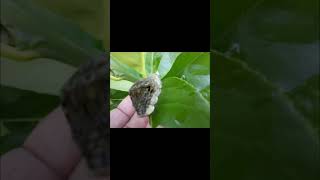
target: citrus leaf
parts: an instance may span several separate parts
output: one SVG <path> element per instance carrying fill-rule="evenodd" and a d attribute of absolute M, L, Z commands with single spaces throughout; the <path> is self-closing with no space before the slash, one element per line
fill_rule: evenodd
<path fill-rule="evenodd" d="M 200 91 L 201 91 L 206 88 L 210 88 L 210 60 L 209 53 L 205 53 L 205 54 L 198 58 L 185 68 L 182 74 L 186 81 L 187 81 Z"/>
<path fill-rule="evenodd" d="M 131 87 L 133 84 L 132 82 L 124 80 L 112 80 L 111 78 L 110 83 L 110 88 L 115 90 L 124 91 L 128 92 Z"/>
<path fill-rule="evenodd" d="M 198 60 L 200 61 L 204 60 L 205 61 L 209 61 L 209 53 L 199 52 L 184 52 L 180 54 L 179 55 L 176 59 L 171 65 L 170 69 L 167 69 L 168 73 L 163 75 L 166 77 L 180 77 L 185 69 L 191 64 L 196 61 Z M 160 63 L 161 65 L 161 62 Z"/>
<path fill-rule="evenodd" d="M 163 80 L 163 87 L 158 102 L 155 107 L 155 111 L 152 115 L 152 126 L 155 127 L 161 125 L 165 127 L 188 128 L 206 128 L 210 127 L 210 105 L 208 101 L 191 85 L 185 81 L 180 79 L 176 77 L 171 77 Z"/>
<path fill-rule="evenodd" d="M 160 61 L 158 67 L 157 71 L 159 72 L 161 78 L 165 77 L 168 72 L 169 72 L 176 60 L 180 53 L 178 52 L 165 52 L 160 54 L 162 55 L 162 56 Z"/>
<path fill-rule="evenodd" d="M 128 65 L 122 62 L 123 60 L 113 56 L 114 55 L 111 55 L 110 60 L 110 64 L 111 70 L 117 73 L 121 76 L 122 76 L 127 80 L 134 82 L 142 78 L 141 74 L 138 72 L 133 68 L 132 68 Z"/>
<path fill-rule="evenodd" d="M 160 62 L 162 55 L 162 53 L 156 52 L 146 52 L 145 55 L 145 67 L 147 75 L 154 73 L 155 73 L 158 66 Z"/>
<path fill-rule="evenodd" d="M 112 59 L 115 59 L 120 62 L 126 65 L 135 70 L 141 74 L 145 74 L 145 66 L 144 68 L 145 62 L 145 53 L 141 52 L 111 52 L 111 55 Z"/>

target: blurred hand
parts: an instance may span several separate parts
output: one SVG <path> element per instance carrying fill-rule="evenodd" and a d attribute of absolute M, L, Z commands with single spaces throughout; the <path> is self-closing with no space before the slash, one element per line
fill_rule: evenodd
<path fill-rule="evenodd" d="M 21 148 L 16 148 L 1 156 L 0 177 L 1 180 L 22 180 L 26 179 L 31 180 L 99 180 L 109 180 L 111 177 L 104 177 L 98 178 L 93 176 L 89 171 L 84 160 L 81 156 L 80 151 L 72 139 L 71 132 L 67 123 L 67 121 L 61 108 L 59 107 L 48 115 L 45 119 L 41 120 L 40 122 L 23 144 Z"/>
<path fill-rule="evenodd" d="M 84 160 L 81 156 L 80 152 L 77 146 L 73 141 L 70 129 L 62 109 L 58 107 L 39 123 L 26 140 L 22 146 L 22 147 L 14 149 L 5 154 L 1 157 L 0 176 L 0 180 L 21 180 L 25 179 L 32 180 L 38 180 L 42 179 L 51 180 L 98 180 L 100 179 L 109 180 L 111 177 L 104 177 L 98 178 L 91 175 Z M 135 111 L 129 96 L 127 96 L 119 105 L 118 107 L 110 112 L 110 128 L 150 128 L 149 120 L 148 117 L 140 118 Z"/>

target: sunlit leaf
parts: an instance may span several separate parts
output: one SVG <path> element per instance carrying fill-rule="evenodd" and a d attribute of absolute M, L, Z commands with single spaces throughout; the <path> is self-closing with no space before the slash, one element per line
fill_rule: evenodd
<path fill-rule="evenodd" d="M 115 59 L 120 62 L 132 68 L 138 72 L 139 72 L 142 74 L 144 74 L 145 70 L 144 64 L 145 66 L 145 53 L 139 52 L 111 52 L 111 55 L 112 59 Z"/>
<path fill-rule="evenodd" d="M 179 128 L 188 127 L 200 127 L 198 128 L 210 127 L 210 111 L 209 109 L 210 105 L 208 101 L 191 85 L 185 81 L 175 77 L 167 78 L 163 81 L 162 93 L 160 95 L 158 103 L 156 105 L 156 109 L 152 117 L 152 126 L 156 127 L 159 125 L 166 127 L 181 127 Z"/>
<path fill-rule="evenodd" d="M 124 80 L 112 80 L 111 78 L 110 83 L 110 88 L 115 90 L 124 91 L 128 92 L 130 88 L 133 84 L 132 82 Z"/>
<path fill-rule="evenodd" d="M 180 53 L 176 52 L 177 53 L 165 52 L 160 54 L 162 55 L 162 56 L 158 66 L 158 71 L 160 75 L 161 78 L 165 77 L 168 72 L 169 72 L 176 60 Z"/>
<path fill-rule="evenodd" d="M 191 64 L 196 61 L 198 60 L 201 61 L 209 61 L 209 53 L 199 52 L 184 52 L 180 54 L 179 55 L 170 67 L 168 67 L 167 72 L 168 70 L 167 74 L 164 74 L 164 76 L 169 77 L 180 77 L 185 69 Z M 160 63 L 161 65 L 161 62 Z"/>
<path fill-rule="evenodd" d="M 186 81 L 187 81 L 200 91 L 207 87 L 210 88 L 210 60 L 209 53 L 204 53 L 206 54 L 202 55 L 185 68 L 183 72 L 183 75 Z"/>
<path fill-rule="evenodd" d="M 139 72 L 132 68 L 128 65 L 122 62 L 122 60 L 112 56 L 110 58 L 110 67 L 113 72 L 115 72 L 126 79 L 127 80 L 134 82 L 142 78 L 142 76 Z"/>
<path fill-rule="evenodd" d="M 147 75 L 154 73 L 155 73 L 160 62 L 162 55 L 162 53 L 156 52 L 146 52 L 145 55 L 145 68 Z"/>

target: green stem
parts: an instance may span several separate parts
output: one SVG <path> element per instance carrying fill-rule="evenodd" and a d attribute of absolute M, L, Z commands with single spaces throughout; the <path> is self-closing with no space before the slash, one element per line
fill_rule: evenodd
<path fill-rule="evenodd" d="M 140 74 L 142 74 L 144 78 L 148 76 L 147 75 L 145 63 L 145 57 L 146 53 L 145 52 L 141 52 L 142 55 L 141 56 L 142 69 L 142 73 Z"/>

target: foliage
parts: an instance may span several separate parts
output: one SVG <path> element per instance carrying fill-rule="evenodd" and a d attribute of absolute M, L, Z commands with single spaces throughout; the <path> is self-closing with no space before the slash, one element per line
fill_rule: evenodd
<path fill-rule="evenodd" d="M 38 122 L 58 105 L 59 101 L 60 89 L 63 84 L 75 71 L 78 66 L 89 59 L 100 56 L 108 47 L 107 38 L 103 34 L 108 34 L 105 21 L 102 14 L 105 10 L 104 1 L 100 0 L 91 2 L 82 0 L 74 1 L 23 0 L 1 0 L 1 75 L 0 98 L 0 155 L 20 145 Z M 9 31 L 9 35 L 5 33 Z"/>
<path fill-rule="evenodd" d="M 128 95 L 128 91 L 134 82 L 152 73 L 159 72 L 163 84 L 162 91 L 151 118 L 153 127 L 160 125 L 167 127 L 173 127 L 177 128 L 188 127 L 210 127 L 210 119 L 210 62 L 209 53 L 205 52 L 184 52 L 180 53 L 176 52 L 151 52 L 129 53 L 111 52 L 111 69 L 113 73 L 110 75 L 111 83 L 110 87 L 111 89 L 110 99 L 112 108 L 115 108 L 124 97 Z"/>
<path fill-rule="evenodd" d="M 319 21 L 319 1 L 301 1 L 271 0 L 267 1 L 251 0 L 241 1 L 227 0 L 214 2 L 212 12 L 212 38 L 213 80 L 213 117 L 211 137 L 213 141 L 211 148 L 214 171 L 212 178 L 216 180 L 225 179 L 237 179 L 241 180 L 254 179 L 266 180 L 271 179 L 280 180 L 319 179 L 319 127 L 320 123 L 319 116 Z"/>

